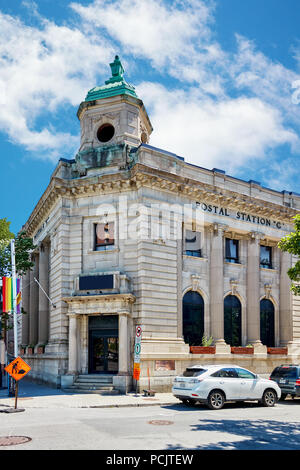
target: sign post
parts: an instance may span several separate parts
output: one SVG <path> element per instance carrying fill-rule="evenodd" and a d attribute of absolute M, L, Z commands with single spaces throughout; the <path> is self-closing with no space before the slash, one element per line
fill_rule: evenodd
<path fill-rule="evenodd" d="M 16 276 L 15 255 L 15 240 L 11 238 L 11 254 L 12 276 L 12 299 L 13 313 L 14 335 L 14 356 L 17 357 L 18 353 L 18 330 L 17 321 L 16 300 Z"/>
<path fill-rule="evenodd" d="M 14 411 L 24 411 L 24 409 L 17 409 L 18 387 L 19 380 L 21 380 L 31 369 L 31 367 L 20 357 L 16 357 L 12 362 L 5 367 L 6 372 L 16 381 L 15 394 L 15 404 Z"/>
<path fill-rule="evenodd" d="M 138 382 L 140 375 L 140 358 L 141 346 L 142 330 L 141 326 L 136 326 L 135 344 L 134 349 L 134 362 L 133 377 L 136 381 L 136 393 L 137 395 L 137 390 Z"/>

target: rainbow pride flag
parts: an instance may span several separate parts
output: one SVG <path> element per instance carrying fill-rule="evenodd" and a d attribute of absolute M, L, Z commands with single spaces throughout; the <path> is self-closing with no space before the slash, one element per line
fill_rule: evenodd
<path fill-rule="evenodd" d="M 13 285 L 12 278 L 8 277 L 2 277 L 2 292 L 3 302 L 2 311 L 5 313 L 12 312 L 13 310 Z M 16 279 L 16 307 L 17 313 L 21 313 L 21 294 L 20 285 L 21 287 L 20 279 Z"/>

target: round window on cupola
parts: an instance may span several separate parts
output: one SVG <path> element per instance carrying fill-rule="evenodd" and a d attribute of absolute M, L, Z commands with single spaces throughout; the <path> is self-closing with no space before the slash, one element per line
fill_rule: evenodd
<path fill-rule="evenodd" d="M 97 132 L 97 136 L 98 140 L 102 143 L 105 143 L 109 141 L 113 138 L 115 131 L 115 130 L 112 124 L 107 123 L 100 126 Z"/>

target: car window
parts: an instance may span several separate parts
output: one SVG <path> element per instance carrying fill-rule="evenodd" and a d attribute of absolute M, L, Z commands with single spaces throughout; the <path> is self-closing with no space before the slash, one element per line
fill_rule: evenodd
<path fill-rule="evenodd" d="M 271 374 L 271 377 L 279 377 L 279 374 L 280 368 L 278 367 L 274 369 Z"/>
<path fill-rule="evenodd" d="M 205 372 L 207 371 L 207 369 L 199 368 L 188 368 L 184 371 L 183 376 L 186 377 L 194 377 L 199 376 Z"/>
<path fill-rule="evenodd" d="M 255 375 L 249 371 L 246 370 L 241 368 L 236 368 L 236 371 L 239 378 L 248 379 L 255 379 Z"/>
<path fill-rule="evenodd" d="M 234 368 L 224 368 L 222 369 L 221 369 L 212 374 L 211 375 L 211 376 L 216 377 L 238 378 L 236 372 Z"/>
<path fill-rule="evenodd" d="M 271 377 L 276 377 L 289 378 L 294 379 L 292 378 L 297 378 L 297 368 L 295 367 L 291 367 L 287 366 L 285 367 L 279 367 L 274 370 L 271 375 Z"/>

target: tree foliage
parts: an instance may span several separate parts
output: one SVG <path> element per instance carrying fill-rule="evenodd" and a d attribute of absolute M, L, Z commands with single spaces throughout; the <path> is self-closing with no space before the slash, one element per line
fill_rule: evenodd
<path fill-rule="evenodd" d="M 10 277 L 12 273 L 10 239 L 15 238 L 15 253 L 16 273 L 19 277 L 23 275 L 33 267 L 30 256 L 31 252 L 35 247 L 31 238 L 27 237 L 24 231 L 18 233 L 16 237 L 10 230 L 10 222 L 5 218 L 0 220 L 0 278 L 5 276 Z M 1 326 L 5 329 L 11 329 L 10 315 L 2 312 L 0 326 L 0 333 L 1 331 Z M 27 314 L 22 307 L 21 312 Z M 1 339 L 1 332 L 0 337 Z"/>
<path fill-rule="evenodd" d="M 34 266 L 32 262 L 31 263 L 30 254 L 34 247 L 33 240 L 25 235 L 27 234 L 23 231 L 19 233 L 16 238 L 9 228 L 10 224 L 6 219 L 0 219 L 0 277 L 7 276 L 11 276 L 11 255 L 10 240 L 15 237 L 15 250 L 16 271 L 17 275 L 21 276 Z"/>
<path fill-rule="evenodd" d="M 295 226 L 295 231 L 286 236 L 282 238 L 278 245 L 282 251 L 286 251 L 298 257 L 299 258 L 293 267 L 288 270 L 288 275 L 292 281 L 292 285 L 291 289 L 295 295 L 300 295 L 300 284 L 299 286 L 300 280 L 300 214 L 293 217 Z"/>

